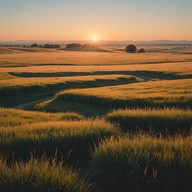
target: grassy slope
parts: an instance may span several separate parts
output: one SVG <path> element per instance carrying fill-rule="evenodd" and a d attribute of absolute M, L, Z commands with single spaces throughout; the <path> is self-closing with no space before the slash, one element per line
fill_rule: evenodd
<path fill-rule="evenodd" d="M 134 107 L 165 107 L 163 106 L 172 107 L 191 108 L 192 98 L 192 83 L 191 78 L 187 80 L 174 80 L 170 81 L 166 80 L 159 81 L 155 81 L 136 83 L 126 85 L 110 86 L 95 88 L 69 90 L 58 93 L 52 102 L 45 102 L 39 105 L 44 109 L 51 110 L 52 104 L 56 104 L 57 100 L 61 102 L 71 102 L 89 105 L 90 106 L 101 106 L 107 109 L 119 108 Z M 62 106 L 58 106 L 58 110 L 62 110 Z"/>

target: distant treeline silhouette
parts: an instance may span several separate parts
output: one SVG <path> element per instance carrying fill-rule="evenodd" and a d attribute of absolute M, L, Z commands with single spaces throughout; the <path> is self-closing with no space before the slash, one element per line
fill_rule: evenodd
<path fill-rule="evenodd" d="M 94 44 L 84 44 L 82 45 L 78 43 L 70 43 L 72 44 L 67 44 L 66 47 L 66 49 L 71 49 L 84 48 L 96 48 L 96 45 Z"/>
<path fill-rule="evenodd" d="M 39 45 L 36 43 L 33 44 L 29 47 L 33 47 L 36 48 L 34 47 L 47 48 L 60 48 L 60 45 L 58 44 L 49 44 Z"/>

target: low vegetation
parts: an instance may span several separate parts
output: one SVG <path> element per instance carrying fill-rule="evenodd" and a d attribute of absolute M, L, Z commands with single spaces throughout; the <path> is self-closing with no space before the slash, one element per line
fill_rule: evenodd
<path fill-rule="evenodd" d="M 188 192 L 192 190 L 192 182 L 191 184 L 192 176 L 192 137 L 183 138 L 179 136 L 178 137 L 165 139 L 152 137 L 145 135 L 139 135 L 131 138 L 129 137 L 121 137 L 117 139 L 109 139 L 101 142 L 99 146 L 95 150 L 92 155 L 92 161 L 91 163 L 93 176 L 101 187 L 102 186 L 105 191 L 117 192 L 121 191 L 122 192 L 133 191 L 138 192 L 142 191 L 147 192 L 152 192 L 156 191 L 161 192 L 170 191 L 178 192 L 183 191 Z"/>
<path fill-rule="evenodd" d="M 25 111 L 13 109 L 4 108 L 0 108 L 0 128 L 3 127 L 13 127 L 22 125 L 35 123 L 42 122 L 53 121 L 51 122 L 59 121 L 63 121 L 70 120 L 68 121 L 75 120 L 82 120 L 83 118 L 84 117 L 76 113 L 55 113 L 57 114 L 52 113 Z"/>
<path fill-rule="evenodd" d="M 0 160 L 0 191 L 5 192 L 25 192 L 23 191 L 32 192 L 49 192 L 47 191 L 55 192 L 53 191 L 62 192 L 88 192 L 89 185 L 85 178 L 80 178 L 79 173 L 72 169 L 63 165 L 63 163 L 58 163 L 54 160 L 50 160 L 42 159 L 39 160 L 31 158 L 28 162 L 24 163 L 20 162 L 16 162 L 10 165 L 8 162 L 1 157 Z"/>
<path fill-rule="evenodd" d="M 64 159 L 69 161 L 86 160 L 89 158 L 90 149 L 103 138 L 117 135 L 119 132 L 117 128 L 111 124 L 106 122 L 103 120 L 83 120 L 79 121 L 59 121 L 28 124 L 23 125 L 16 127 L 7 127 L 1 128 L 0 137 L 0 154 L 4 154 L 10 159 L 21 159 L 25 160 L 29 158 L 32 153 L 34 157 L 41 157 L 43 153 L 46 157 L 51 157 L 56 154 L 59 159 Z"/>
<path fill-rule="evenodd" d="M 176 134 L 189 134 L 192 130 L 192 111 L 190 110 L 168 109 L 153 109 L 147 108 L 149 109 L 134 109 L 116 110 L 111 112 L 106 115 L 107 120 L 116 124 L 119 124 L 122 129 L 122 130 L 126 131 L 131 132 L 141 131 L 150 132 L 167 135 L 178 133 Z"/>
<path fill-rule="evenodd" d="M 125 85 L 113 86 L 109 86 L 97 88 L 77 89 L 73 90 L 69 90 L 61 92 L 57 95 L 55 99 L 58 99 L 62 101 L 67 101 L 86 104 L 89 105 L 101 106 L 108 109 L 119 108 L 135 108 L 156 107 L 160 107 L 162 108 L 167 107 L 192 108 L 192 87 L 191 80 L 174 80 L 170 81 L 166 80 L 162 80 L 159 84 L 159 81 L 155 81 L 136 83 L 129 84 Z"/>

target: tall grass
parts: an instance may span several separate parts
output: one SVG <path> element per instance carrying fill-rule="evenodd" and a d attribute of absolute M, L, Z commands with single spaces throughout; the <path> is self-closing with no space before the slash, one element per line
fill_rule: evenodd
<path fill-rule="evenodd" d="M 190 136 L 186 138 L 178 137 L 170 139 L 155 138 L 145 135 L 140 135 L 132 138 L 128 137 L 121 137 L 118 139 L 109 139 L 101 142 L 99 146 L 95 150 L 92 155 L 92 160 L 91 164 L 92 168 L 92 173 L 98 184 L 108 191 L 115 192 L 125 192 L 129 191 L 140 192 L 173 192 L 190 192 L 192 189 L 192 137 Z"/>
<path fill-rule="evenodd" d="M 32 153 L 34 157 L 41 157 L 43 154 L 48 157 L 51 157 L 55 155 L 60 159 L 64 159 L 69 162 L 69 161 L 86 160 L 89 158 L 90 150 L 96 143 L 103 138 L 118 134 L 119 132 L 117 128 L 111 124 L 106 122 L 103 120 L 99 120 L 94 120 L 69 121 L 53 122 L 49 122 L 29 124 L 23 125 L 16 127 L 9 127 L 1 128 L 0 135 L 0 153 L 8 156 L 9 159 L 18 159 L 25 160 L 29 158 Z"/>
<path fill-rule="evenodd" d="M 137 130 L 147 131 L 145 132 L 151 131 L 155 133 L 170 134 L 181 133 L 185 134 L 189 134 L 192 128 L 192 111 L 188 110 L 170 109 L 153 109 L 147 108 L 149 109 L 135 109 L 115 110 L 107 114 L 106 117 L 107 120 L 113 123 L 119 124 L 122 129 L 122 130 L 127 131 L 134 132 Z"/>
<path fill-rule="evenodd" d="M 31 158 L 27 163 L 16 162 L 10 165 L 2 158 L 0 158 L 0 191 L 3 192 L 61 192 L 87 192 L 89 186 L 86 180 L 79 177 L 79 172 L 75 171 L 70 168 L 65 166 L 61 163 L 58 163 L 54 160 L 49 160 L 43 159 L 39 160 Z"/>
<path fill-rule="evenodd" d="M 40 122 L 54 121 L 79 120 L 83 119 L 83 116 L 80 115 L 76 113 L 52 113 L 25 111 L 13 109 L 4 108 L 0 108 L 0 127 L 12 127 L 26 124 L 30 124 Z"/>
<path fill-rule="evenodd" d="M 69 90 L 63 91 L 57 94 L 56 99 L 64 101 L 69 101 L 91 105 L 101 106 L 108 109 L 115 108 L 129 108 L 162 107 L 160 108 L 169 107 L 192 108 L 192 87 L 191 80 L 186 79 L 184 80 L 168 80 L 144 82 L 140 83 L 135 83 L 124 85 L 113 86 L 109 86 L 97 88 L 92 88 Z"/>

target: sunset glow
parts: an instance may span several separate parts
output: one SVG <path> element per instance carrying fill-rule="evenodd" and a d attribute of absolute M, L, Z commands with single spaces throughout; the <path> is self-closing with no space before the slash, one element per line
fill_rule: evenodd
<path fill-rule="evenodd" d="M 96 42 L 98 40 L 97 36 L 93 36 L 92 39 L 93 42 Z"/>
<path fill-rule="evenodd" d="M 191 23 L 192 13 L 192 1 L 186 0 L 163 0 L 159 1 L 149 0 L 139 0 L 135 1 L 127 0 L 123 0 L 119 1 L 115 0 L 99 0 L 95 1 L 85 0 L 80 1 L 72 0 L 69 1 L 65 0 L 35 0 L 31 1 L 21 0 L 14 1 L 10 0 L 1 0 L 0 11 L 0 24 L 1 28 L 0 41 L 19 40 L 88 40 L 97 41 L 98 39 L 97 35 L 90 37 L 91 32 L 97 31 L 101 36 L 100 40 L 165 40 L 192 40 L 192 27 Z"/>

